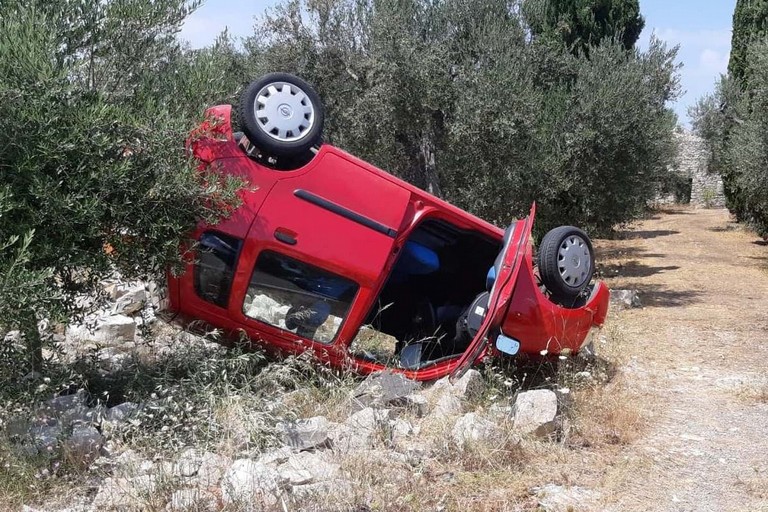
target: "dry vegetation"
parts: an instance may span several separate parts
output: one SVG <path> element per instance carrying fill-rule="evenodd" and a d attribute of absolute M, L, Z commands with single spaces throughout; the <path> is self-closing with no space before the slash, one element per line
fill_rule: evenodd
<path fill-rule="evenodd" d="M 621 314 L 612 314 L 607 327 L 593 336 L 594 356 L 541 362 L 490 363 L 480 368 L 486 380 L 486 392 L 464 408 L 496 423 L 504 434 L 490 442 L 469 444 L 458 450 L 451 440 L 452 420 L 422 422 L 418 447 L 393 446 L 386 431 L 374 450 L 341 457 L 341 470 L 348 478 L 345 484 L 331 487 L 319 494 L 292 497 L 286 510 L 476 510 L 480 511 L 535 510 L 538 506 L 537 490 L 547 485 L 592 487 L 606 462 L 614 463 L 618 452 L 643 434 L 647 419 L 640 394 L 624 370 L 633 353 L 622 332 Z M 139 418 L 110 432 L 113 452 L 135 452 L 135 468 L 127 461 L 116 464 L 100 460 L 86 467 L 69 460 L 43 456 L 25 457 L 0 437 L 0 509 L 14 509 L 24 504 L 44 503 L 51 508 L 92 500 L 96 483 L 107 477 L 142 475 L 141 461 L 152 461 L 156 480 L 152 492 L 136 492 L 134 497 L 141 510 L 162 510 L 179 484 L 168 469 L 186 446 L 234 458 L 253 457 L 278 444 L 275 427 L 279 422 L 321 415 L 338 422 L 350 415 L 349 393 L 358 382 L 353 375 L 332 371 L 301 356 L 268 363 L 262 354 L 225 351 L 212 343 L 197 343 L 189 336 L 163 332 L 162 336 L 177 336 L 177 342 L 161 350 L 131 358 L 118 373 L 105 376 L 94 359 L 83 358 L 73 365 L 53 365 L 49 382 L 33 388 L 2 389 L 2 421 L 29 410 L 61 388 L 86 387 L 94 397 L 110 405 L 126 400 L 151 404 Z M 556 439 L 522 438 L 514 434 L 508 418 L 493 411 L 509 404 L 519 390 L 540 388 L 559 390 L 564 408 L 561 432 Z M 618 253 L 607 259 L 613 265 L 630 256 Z M 200 510 L 206 510 L 210 496 L 202 493 Z M 241 510 L 233 504 L 218 510 Z M 401 419 L 417 421 L 405 412 Z"/>
<path fill-rule="evenodd" d="M 631 388 L 619 369 L 625 351 L 619 329 L 610 327 L 595 337 L 597 358 L 515 365 L 487 365 L 482 369 L 488 386 L 484 395 L 470 404 L 470 409 L 498 424 L 505 434 L 490 443 L 469 444 L 458 450 L 451 440 L 451 421 L 424 422 L 419 437 L 424 457 L 392 456 L 393 451 L 408 454 L 408 450 L 389 444 L 386 431 L 374 451 L 342 457 L 342 470 L 352 482 L 316 496 L 293 498 L 289 510 L 370 510 L 492 510 L 533 509 L 537 505 L 531 489 L 547 484 L 576 485 L 596 476 L 593 467 L 583 461 L 600 459 L 616 447 L 632 442 L 641 431 L 642 421 Z M 225 352 L 209 344 L 198 345 L 183 336 L 175 350 L 152 364 L 135 357 L 121 373 L 105 380 L 89 360 L 81 360 L 61 386 L 87 386 L 93 395 L 116 403 L 126 399 L 153 404 L 137 419 L 110 433 L 115 452 L 130 450 L 137 454 L 137 461 L 150 460 L 160 469 L 153 492 L 137 492 L 135 498 L 143 510 L 162 510 L 178 486 L 171 475 L 162 472 L 186 446 L 235 458 L 246 453 L 254 456 L 277 444 L 274 425 L 283 420 L 321 415 L 338 422 L 349 414 L 349 394 L 356 382 L 353 376 L 328 370 L 302 357 L 267 364 L 260 353 Z M 48 507 L 87 501 L 91 484 L 107 476 L 141 474 L 141 468 L 97 462 L 89 467 L 78 466 L 76 462 L 43 457 L 20 457 L 5 439 L 0 442 L 0 509 L 15 509 L 22 503 L 46 503 Z M 502 415 L 493 415 L 492 407 L 506 405 L 519 389 L 547 387 L 568 393 L 563 433 L 556 440 L 520 439 Z M 5 392 L 4 421 L 32 404 L 22 393 L 14 397 Z M 32 395 L 39 400 L 56 390 L 55 380 Z M 238 510 L 231 505 L 223 510 Z"/>

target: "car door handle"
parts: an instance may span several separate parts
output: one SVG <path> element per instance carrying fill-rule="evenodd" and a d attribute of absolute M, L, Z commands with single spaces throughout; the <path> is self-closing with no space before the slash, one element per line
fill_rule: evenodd
<path fill-rule="evenodd" d="M 281 228 L 275 229 L 274 235 L 275 239 L 283 243 L 290 245 L 296 245 L 297 243 L 296 234 L 288 230 Z"/>

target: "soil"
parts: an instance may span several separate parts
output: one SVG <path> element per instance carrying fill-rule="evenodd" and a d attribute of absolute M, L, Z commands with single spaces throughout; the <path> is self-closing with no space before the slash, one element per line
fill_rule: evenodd
<path fill-rule="evenodd" d="M 768 243 L 732 222 L 726 210 L 676 209 L 665 211 L 621 233 L 618 240 L 598 241 L 598 258 L 611 289 L 638 289 L 644 307 L 622 311 L 613 319 L 631 348 L 624 371 L 641 395 L 641 408 L 649 425 L 642 436 L 619 454 L 592 486 L 604 498 L 599 510 L 634 511 L 768 511 L 768 388 L 765 371 L 768 366 Z"/>

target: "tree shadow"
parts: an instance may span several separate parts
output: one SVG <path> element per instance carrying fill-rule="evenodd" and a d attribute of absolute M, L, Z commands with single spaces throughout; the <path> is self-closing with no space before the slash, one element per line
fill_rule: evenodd
<path fill-rule="evenodd" d="M 661 285 L 639 285 L 628 287 L 638 290 L 641 303 L 645 307 L 677 307 L 689 305 L 699 302 L 701 294 L 701 292 L 690 290 L 674 290 L 662 287 Z"/>
<path fill-rule="evenodd" d="M 627 247 L 599 247 L 595 248 L 595 256 L 598 261 L 605 260 L 609 260 L 617 258 L 624 258 L 632 256 L 637 256 L 646 250 L 638 246 L 629 246 Z"/>
<path fill-rule="evenodd" d="M 681 267 L 675 265 L 671 266 L 653 266 L 645 265 L 637 261 L 630 261 L 630 262 L 619 264 L 612 264 L 598 265 L 598 273 L 605 277 L 631 277 L 636 278 L 649 277 L 656 274 L 677 270 Z"/>
<path fill-rule="evenodd" d="M 747 256 L 748 259 L 755 260 L 757 263 L 758 268 L 759 268 L 764 271 L 768 271 L 768 256 Z"/>
<path fill-rule="evenodd" d="M 722 226 L 718 226 L 710 228 L 708 228 L 708 231 L 719 233 L 725 232 L 729 232 L 734 231 L 738 229 L 736 225 L 732 224 L 727 224 L 729 225 Z"/>
<path fill-rule="evenodd" d="M 653 230 L 639 231 L 623 230 L 618 232 L 617 233 L 617 239 L 623 240 L 644 239 L 650 239 L 680 234 L 680 231 L 672 230 Z"/>
<path fill-rule="evenodd" d="M 691 215 L 692 213 L 690 210 L 682 208 L 666 207 L 662 207 L 653 209 L 653 214 L 675 215 Z M 660 218 L 656 215 L 652 218 Z"/>

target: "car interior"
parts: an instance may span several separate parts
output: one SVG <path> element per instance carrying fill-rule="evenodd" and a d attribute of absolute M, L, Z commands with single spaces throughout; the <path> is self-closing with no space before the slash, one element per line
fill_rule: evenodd
<path fill-rule="evenodd" d="M 386 335 L 392 340 L 387 351 L 369 351 L 360 340 L 360 334 L 352 344 L 353 353 L 364 358 L 409 369 L 417 369 L 464 352 L 472 337 L 465 327 L 470 305 L 483 294 L 487 296 L 488 273 L 501 249 L 501 243 L 475 231 L 463 230 L 443 220 L 427 219 L 415 229 L 402 249 L 398 259 L 365 322 L 365 331 Z"/>

